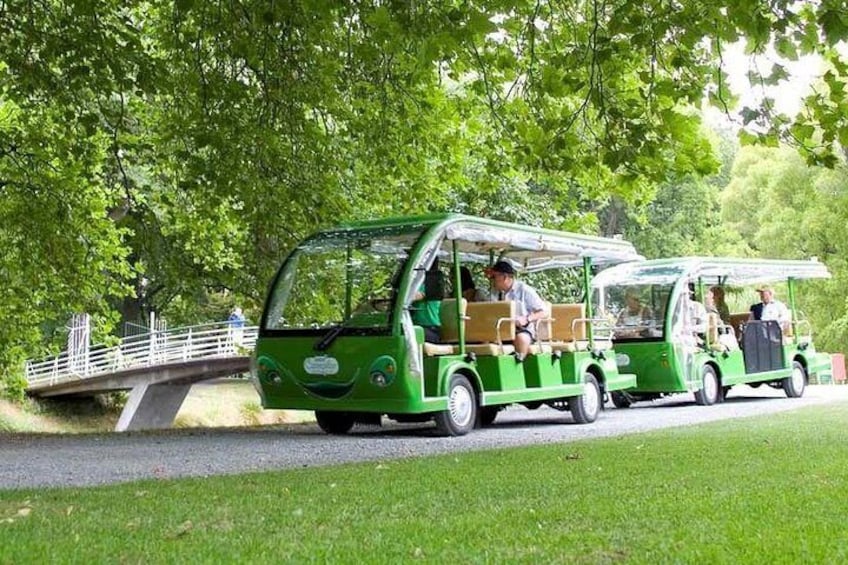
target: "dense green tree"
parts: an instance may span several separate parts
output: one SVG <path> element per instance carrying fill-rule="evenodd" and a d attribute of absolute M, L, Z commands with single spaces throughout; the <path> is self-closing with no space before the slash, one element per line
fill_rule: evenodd
<path fill-rule="evenodd" d="M 810 318 L 821 337 L 820 346 L 832 351 L 845 351 L 848 347 L 848 309 L 844 289 L 848 281 L 848 229 L 844 220 L 848 215 L 848 185 L 844 165 L 831 169 L 807 166 L 796 151 L 786 148 L 745 147 L 741 150 L 733 168 L 731 181 L 722 195 L 722 213 L 725 225 L 744 239 L 753 257 L 805 259 L 816 257 L 827 265 L 833 275 L 830 281 L 805 283 L 808 287 L 799 297 L 799 306 Z"/>
<path fill-rule="evenodd" d="M 720 161 L 717 168 L 718 172 L 707 177 L 689 175 L 661 183 L 652 199 L 646 202 L 625 202 L 620 199 L 612 199 L 601 212 L 602 231 L 606 235 L 621 234 L 633 243 L 642 254 L 649 258 L 704 255 L 711 256 L 748 254 L 747 245 L 733 229 L 729 229 L 722 221 L 720 203 L 722 190 L 728 182 L 739 143 L 729 130 L 721 130 L 715 133 L 708 132 L 704 135 L 709 138 Z"/>

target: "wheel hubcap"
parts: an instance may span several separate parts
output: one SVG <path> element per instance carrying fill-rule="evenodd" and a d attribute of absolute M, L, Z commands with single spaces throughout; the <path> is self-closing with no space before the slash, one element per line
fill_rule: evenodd
<path fill-rule="evenodd" d="M 471 419 L 472 407 L 472 398 L 470 392 L 464 387 L 458 386 L 452 389 L 449 400 L 449 409 L 451 418 L 456 425 L 460 427 L 464 427 L 468 425 Z"/>
<path fill-rule="evenodd" d="M 586 383 L 582 400 L 584 411 L 589 415 L 595 414 L 599 408 L 599 393 L 596 387 L 590 383 Z"/>
<path fill-rule="evenodd" d="M 795 392 L 800 392 L 804 388 L 805 380 L 804 376 L 804 372 L 801 368 L 796 366 L 793 370 L 792 379 L 792 385 Z"/>
<path fill-rule="evenodd" d="M 707 399 L 715 399 L 717 395 L 717 384 L 716 379 L 714 374 L 710 373 L 705 373 L 704 378 L 704 393 Z"/>

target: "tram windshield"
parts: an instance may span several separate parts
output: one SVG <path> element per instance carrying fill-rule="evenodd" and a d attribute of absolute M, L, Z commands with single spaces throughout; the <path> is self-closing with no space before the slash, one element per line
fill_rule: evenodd
<path fill-rule="evenodd" d="M 406 225 L 362 230 L 350 230 L 320 233 L 301 244 L 289 257 L 278 276 L 273 287 L 264 324 L 265 329 L 318 329 L 344 324 L 357 327 L 388 327 L 398 282 L 411 249 L 426 228 L 422 225 Z"/>
<path fill-rule="evenodd" d="M 624 268 L 605 271 L 598 275 L 593 283 L 593 305 L 597 316 L 608 320 L 612 324 L 615 340 L 655 338 L 663 338 L 665 334 L 668 306 L 674 285 L 683 272 L 683 268 L 672 266 L 657 267 L 634 264 Z"/>

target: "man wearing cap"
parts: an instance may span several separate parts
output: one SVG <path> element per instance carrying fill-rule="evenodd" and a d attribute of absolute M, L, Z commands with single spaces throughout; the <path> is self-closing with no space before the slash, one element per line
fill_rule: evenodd
<path fill-rule="evenodd" d="M 517 316 L 515 320 L 516 332 L 514 343 L 516 359 L 521 362 L 530 353 L 530 347 L 536 336 L 536 322 L 545 317 L 545 306 L 537 291 L 533 287 L 515 279 L 515 270 L 508 261 L 498 261 L 488 271 L 493 283 L 493 288 L 501 294 L 503 300 L 513 301 L 516 305 Z"/>
<path fill-rule="evenodd" d="M 777 321 L 780 325 L 783 331 L 787 330 L 791 320 L 791 316 L 787 307 L 781 301 L 774 299 L 774 289 L 770 286 L 766 285 L 757 289 L 761 302 L 756 304 L 752 305 L 750 309 L 749 320 L 772 321 Z"/>

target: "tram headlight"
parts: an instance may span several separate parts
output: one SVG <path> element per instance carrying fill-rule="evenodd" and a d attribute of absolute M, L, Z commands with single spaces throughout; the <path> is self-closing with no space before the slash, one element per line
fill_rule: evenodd
<path fill-rule="evenodd" d="M 272 358 L 262 355 L 256 361 L 256 366 L 254 376 L 254 383 L 260 386 L 262 382 L 267 383 L 280 384 L 282 380 L 279 368 Z"/>
<path fill-rule="evenodd" d="M 372 364 L 370 368 L 370 379 L 372 384 L 382 388 L 390 385 L 393 381 L 396 375 L 397 369 L 397 362 L 390 356 L 385 355 L 377 358 Z"/>

